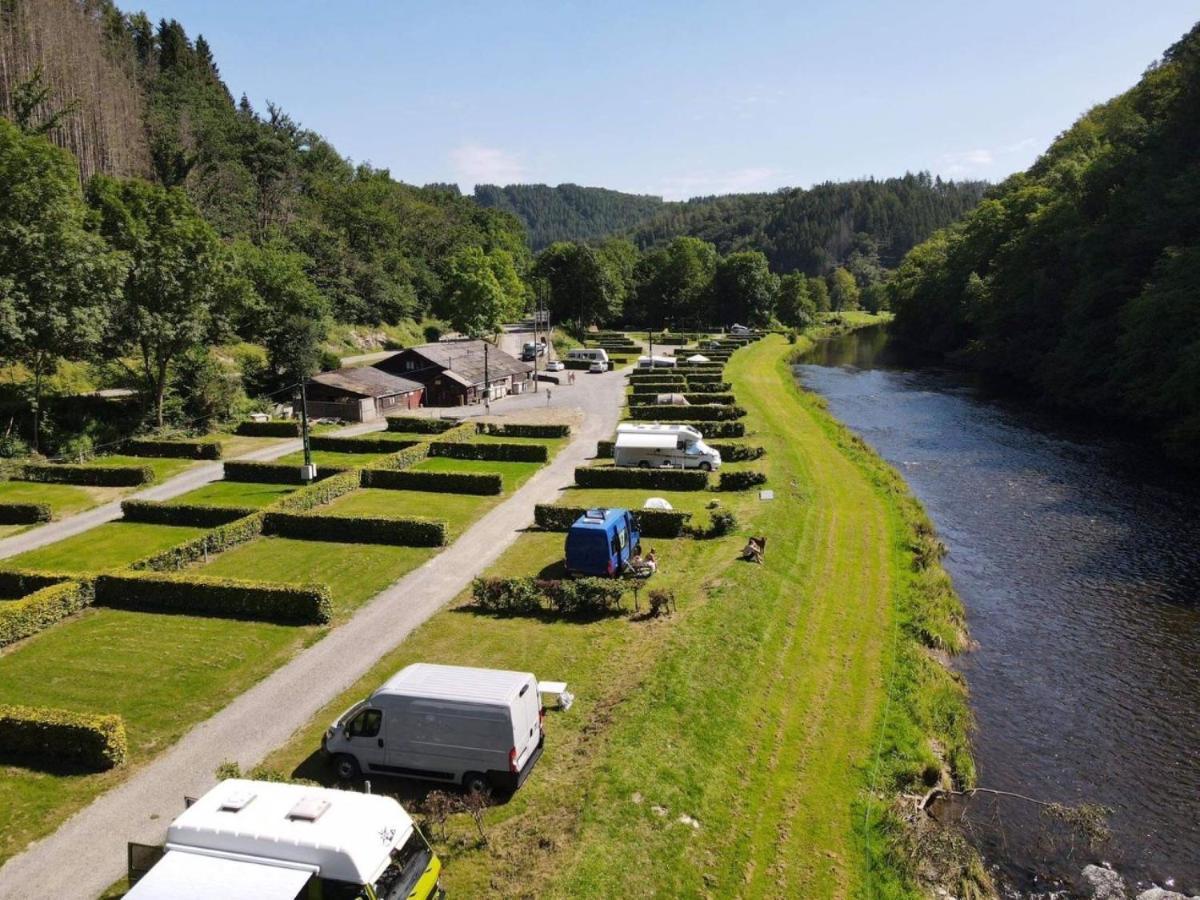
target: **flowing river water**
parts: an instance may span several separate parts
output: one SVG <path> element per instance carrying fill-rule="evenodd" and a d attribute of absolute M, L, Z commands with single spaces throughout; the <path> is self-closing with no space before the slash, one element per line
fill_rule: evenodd
<path fill-rule="evenodd" d="M 966 606 L 971 634 L 978 647 L 955 662 L 968 681 L 977 728 L 973 740 L 980 785 L 1069 804 L 1098 803 L 1110 808 L 1111 841 L 1097 853 L 1047 848 L 1044 821 L 1031 805 L 1007 802 L 974 817 L 985 854 L 1008 882 L 1030 892 L 1044 885 L 1047 870 L 1066 879 L 1097 858 L 1110 861 L 1131 883 L 1173 885 L 1175 890 L 1200 894 L 1200 485 L 1155 461 L 1149 451 L 985 397 L 956 374 L 891 365 L 885 330 L 876 327 L 823 342 L 795 368 L 801 384 L 827 398 L 831 412 L 898 469 L 927 509 L 949 551 L 945 563 Z"/>

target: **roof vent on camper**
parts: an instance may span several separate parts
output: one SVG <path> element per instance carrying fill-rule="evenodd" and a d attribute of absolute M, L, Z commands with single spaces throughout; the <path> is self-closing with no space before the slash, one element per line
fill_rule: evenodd
<path fill-rule="evenodd" d="M 608 511 L 604 508 L 590 508 L 585 512 L 585 517 L 589 519 L 602 520 L 606 517 Z"/>
<path fill-rule="evenodd" d="M 330 808 L 331 804 L 328 800 L 315 796 L 307 796 L 300 799 L 287 814 L 288 820 L 314 822 Z"/>
<path fill-rule="evenodd" d="M 232 812 L 236 813 L 245 808 L 255 797 L 255 793 L 245 790 L 240 790 L 229 794 L 220 804 L 219 811 Z"/>

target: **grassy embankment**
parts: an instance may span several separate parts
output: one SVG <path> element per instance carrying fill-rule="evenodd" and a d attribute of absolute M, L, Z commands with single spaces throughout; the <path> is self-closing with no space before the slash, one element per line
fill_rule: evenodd
<path fill-rule="evenodd" d="M 818 400 L 796 388 L 786 361 L 793 349 L 776 336 L 737 353 L 726 370 L 740 403 L 748 409 L 749 443 L 764 445 L 769 455 L 753 465 L 767 472 L 777 499 L 762 503 L 754 492 L 696 496 L 679 504 L 689 510 L 714 497 L 740 516 L 742 533 L 721 540 L 651 540 L 663 565 L 654 585 L 675 591 L 679 612 L 659 621 L 627 616 L 590 622 L 480 616 L 464 597 L 428 622 L 267 762 L 306 777 L 329 778 L 313 751 L 328 721 L 399 668 L 418 660 L 524 669 L 570 683 L 580 699 L 568 713 L 550 715 L 547 750 L 533 777 L 514 798 L 488 813 L 489 849 L 477 846 L 465 821 L 452 821 L 448 841 L 438 843 L 450 892 L 464 896 L 627 896 L 662 895 L 852 897 L 910 896 L 911 885 L 895 851 L 893 817 L 883 815 L 896 791 L 942 772 L 935 746 L 970 774 L 964 751 L 966 715 L 961 688 L 928 655 L 919 642 L 935 635 L 948 650 L 961 645 L 958 607 L 931 555 L 932 536 L 897 476 L 828 417 Z M 494 574 L 558 574 L 563 535 L 528 533 L 492 568 Z M 640 506 L 646 492 L 574 490 L 566 501 Z M 749 532 L 769 536 L 766 567 L 743 564 L 734 559 Z M 373 778 L 375 788 L 419 800 L 422 786 Z"/>

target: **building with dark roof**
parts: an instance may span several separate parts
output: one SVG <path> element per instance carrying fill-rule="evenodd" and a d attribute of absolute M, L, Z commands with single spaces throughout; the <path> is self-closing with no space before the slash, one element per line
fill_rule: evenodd
<path fill-rule="evenodd" d="M 359 422 L 373 421 L 383 416 L 417 408 L 422 404 L 424 384 L 368 366 L 321 373 L 310 378 L 306 385 L 309 416 L 316 418 L 327 417 Z"/>
<path fill-rule="evenodd" d="M 457 406 L 482 402 L 489 395 L 493 401 L 509 394 L 520 394 L 533 387 L 533 367 L 481 340 L 464 340 L 433 343 L 404 349 L 375 363 L 374 367 L 387 373 L 420 382 L 425 388 L 424 401 L 427 406 Z"/>

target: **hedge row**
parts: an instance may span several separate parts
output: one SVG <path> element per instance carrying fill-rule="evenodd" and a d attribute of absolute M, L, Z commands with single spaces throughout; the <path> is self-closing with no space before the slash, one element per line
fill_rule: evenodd
<path fill-rule="evenodd" d="M 365 437 L 345 437 L 333 435 L 319 435 L 310 438 L 310 449 L 343 453 L 394 453 L 418 443 L 416 439 L 409 441 L 398 441 L 394 439 Z"/>
<path fill-rule="evenodd" d="M 478 428 L 479 433 L 496 436 L 547 439 L 565 438 L 570 435 L 571 427 L 567 424 L 490 423 L 479 423 Z"/>
<path fill-rule="evenodd" d="M 731 393 L 705 392 L 688 392 L 683 395 L 690 404 L 697 405 L 733 405 L 737 402 L 735 395 Z"/>
<path fill-rule="evenodd" d="M 713 404 L 678 406 L 648 404 L 646 405 L 629 405 L 628 410 L 628 418 L 636 420 L 678 421 L 682 420 L 705 421 L 721 421 L 743 418 L 746 413 L 744 408 L 733 405 Z"/>
<path fill-rule="evenodd" d="M 729 382 L 715 381 L 703 381 L 697 382 L 693 379 L 688 384 L 687 389 L 689 393 L 705 394 L 714 393 L 721 393 L 730 391 L 732 386 Z"/>
<path fill-rule="evenodd" d="M 297 437 L 301 435 L 301 427 L 300 422 L 292 420 L 277 420 L 264 422 L 244 421 L 238 424 L 235 430 L 236 435 L 255 437 L 278 437 L 282 438 Z"/>
<path fill-rule="evenodd" d="M 637 528 L 643 537 L 656 538 L 676 538 L 685 534 L 692 513 L 673 510 L 636 509 L 631 511 Z M 576 520 L 587 512 L 588 508 L 575 506 L 551 504 L 537 504 L 535 508 L 535 524 L 540 528 L 547 531 L 567 531 Z"/>
<path fill-rule="evenodd" d="M 298 585 L 206 577 L 193 574 L 125 573 L 98 575 L 95 586 L 95 605 L 126 609 L 202 615 L 275 622 L 282 624 L 322 624 L 331 621 L 332 603 L 328 587 L 324 585 Z"/>
<path fill-rule="evenodd" d="M 446 522 L 429 519 L 411 519 L 376 516 L 344 516 L 266 512 L 264 520 L 264 533 L 295 539 L 418 547 L 441 547 L 447 542 Z"/>
<path fill-rule="evenodd" d="M 736 491 L 745 490 L 765 483 L 767 479 L 765 473 L 754 471 L 730 471 L 720 473 L 718 489 L 722 491 Z"/>
<path fill-rule="evenodd" d="M 631 393 L 636 396 L 641 395 L 651 395 L 668 392 L 680 392 L 686 390 L 686 384 L 681 380 L 678 382 L 666 382 L 644 381 L 631 383 Z"/>
<path fill-rule="evenodd" d="M 156 524 L 211 528 L 226 524 L 254 513 L 255 508 L 241 507 L 208 506 L 193 504 L 176 504 L 152 501 L 132 500 L 124 500 L 121 505 L 124 519 L 128 521 Z"/>
<path fill-rule="evenodd" d="M 363 469 L 362 474 L 362 487 L 478 495 L 497 495 L 503 492 L 502 475 L 495 473 L 438 472 L 424 471 Z"/>
<path fill-rule="evenodd" d="M 155 477 L 154 470 L 148 466 L 101 466 L 81 464 L 31 464 L 20 467 L 16 478 L 20 480 L 44 483 L 61 483 L 81 486 L 112 487 L 136 486 L 152 482 Z"/>
<path fill-rule="evenodd" d="M 48 504 L 32 503 L 0 503 L 0 525 L 20 525 L 41 523 L 50 521 L 52 517 L 52 509 Z"/>
<path fill-rule="evenodd" d="M 423 418 L 408 416 L 401 416 L 397 417 L 389 417 L 387 421 L 387 431 L 394 432 L 424 434 L 440 434 L 461 424 L 456 420 L 448 419 Z"/>
<path fill-rule="evenodd" d="M 22 598 L 46 587 L 70 580 L 73 576 L 51 572 L 26 569 L 0 570 L 0 600 L 8 598 Z"/>
<path fill-rule="evenodd" d="M 37 633 L 92 603 L 92 588 L 90 584 L 72 581 L 66 581 L 44 587 L 18 600 L 0 602 L 0 648 Z"/>
<path fill-rule="evenodd" d="M 699 385 L 706 384 L 719 384 L 723 386 L 719 390 L 727 391 L 731 387 L 730 383 L 725 381 L 723 373 L 719 372 L 711 373 L 697 373 L 687 375 L 687 381 L 689 390 L 697 390 Z"/>
<path fill-rule="evenodd" d="M 600 440 L 597 444 L 597 448 L 595 456 L 602 459 L 609 459 L 613 458 L 615 444 L 615 440 Z"/>
<path fill-rule="evenodd" d="M 289 464 L 253 461 L 238 461 L 232 460 L 224 463 L 224 476 L 226 481 L 289 484 L 303 484 L 300 464 Z M 316 481 L 322 480 L 347 471 L 346 467 L 318 466 Z"/>
<path fill-rule="evenodd" d="M 272 511 L 289 512 L 303 512 L 326 504 L 359 488 L 361 484 L 361 469 L 353 469 L 337 474 L 295 491 L 282 497 L 270 504 L 267 508 Z"/>
<path fill-rule="evenodd" d="M 563 360 L 564 365 L 567 370 L 574 370 L 585 371 L 589 369 L 592 361 L 584 359 L 568 359 Z M 608 370 L 611 371 L 615 368 L 615 363 L 611 358 L 608 363 Z"/>
<path fill-rule="evenodd" d="M 699 431 L 705 439 L 732 438 L 742 438 L 745 434 L 745 423 L 740 421 L 673 421 L 672 424 L 689 426 Z M 696 407 L 683 407 L 684 410 L 692 409 Z"/>
<path fill-rule="evenodd" d="M 429 455 L 435 457 L 443 457 L 456 459 L 516 462 L 534 462 L 543 463 L 549 460 L 549 451 L 545 445 L 537 444 L 493 443 L 459 443 L 436 441 L 429 444 Z"/>
<path fill-rule="evenodd" d="M 732 462 L 752 461 L 760 458 L 765 455 L 765 449 L 760 446 L 729 442 L 714 442 L 707 444 L 713 449 L 719 451 L 723 463 Z"/>
<path fill-rule="evenodd" d="M 128 752 L 124 723 L 118 715 L 91 715 L 53 708 L 0 705 L 0 756 L 17 760 L 28 759 L 43 763 L 65 763 L 91 770 L 106 770 L 122 764 L 127 760 Z"/>
<path fill-rule="evenodd" d="M 180 458 L 202 460 L 219 460 L 222 456 L 222 445 L 216 441 L 185 441 L 144 438 L 131 439 L 125 446 L 125 451 L 131 455 L 155 457 Z"/>
<path fill-rule="evenodd" d="M 264 513 L 260 511 L 211 530 L 194 538 L 131 563 L 130 569 L 161 572 L 181 569 L 192 563 L 250 541 L 262 533 Z"/>
<path fill-rule="evenodd" d="M 708 483 L 708 473 L 697 470 L 665 469 L 646 469 L 605 466 L 601 467 L 580 467 L 575 470 L 575 481 L 578 486 L 586 488 L 627 488 L 689 491 L 706 489 Z"/>
<path fill-rule="evenodd" d="M 541 580 L 530 578 L 475 578 L 472 583 L 472 595 L 478 607 L 489 612 L 512 615 L 537 614 L 548 608 L 559 615 L 577 617 L 587 617 L 612 613 L 620 608 L 620 601 L 627 588 L 617 579 L 584 578 L 572 580 Z"/>
<path fill-rule="evenodd" d="M 406 469 L 427 458 L 429 454 L 429 441 L 425 440 L 397 452 L 373 461 L 363 468 L 370 469 L 377 469 L 400 470 Z M 446 434 L 458 434 L 457 430 Z"/>

